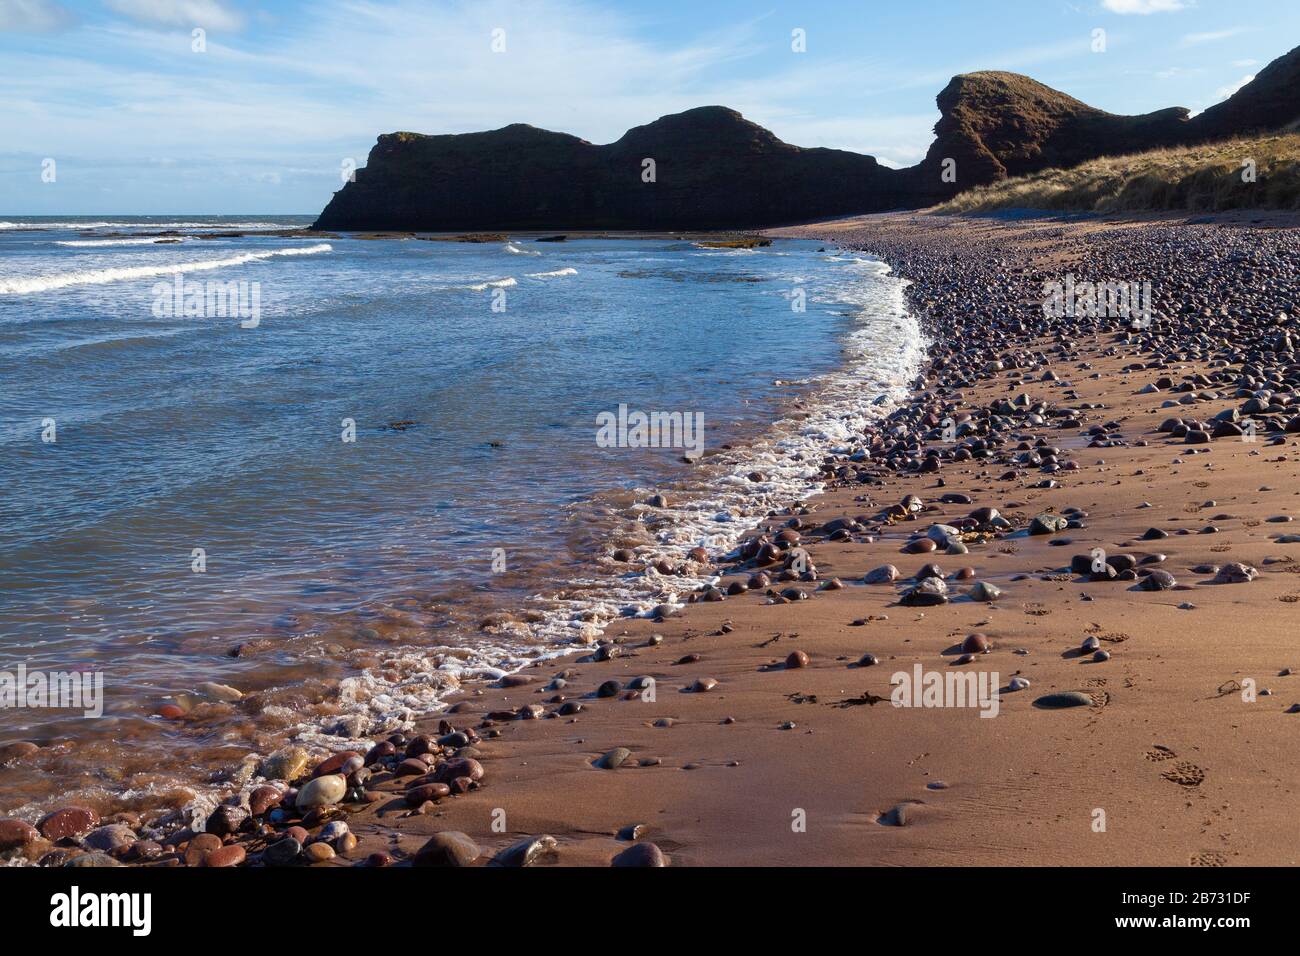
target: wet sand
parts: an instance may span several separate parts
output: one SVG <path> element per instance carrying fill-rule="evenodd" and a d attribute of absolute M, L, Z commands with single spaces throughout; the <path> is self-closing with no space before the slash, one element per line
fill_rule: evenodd
<path fill-rule="evenodd" d="M 1300 306 L 1298 225 L 1288 217 L 1189 224 L 1184 220 L 953 220 L 895 214 L 778 231 L 875 252 L 916 283 L 910 294 L 933 336 L 932 361 L 914 401 L 862 442 L 870 455 L 827 462 L 828 492 L 770 520 L 770 563 L 713 556 L 726 586 L 792 565 L 795 579 L 696 604 L 661 621 L 633 620 L 606 630 L 607 649 L 539 663 L 505 684 L 472 690 L 396 743 L 394 756 L 371 752 L 365 800 L 316 811 L 307 830 L 345 820 L 352 835 L 324 865 L 406 863 L 437 833 L 466 833 L 474 847 L 443 838 L 419 862 L 485 861 L 523 838 L 553 837 L 534 848 L 536 864 L 605 865 L 635 844 L 654 843 L 669 865 L 1295 865 L 1300 852 L 1284 835 L 1300 806 L 1300 767 L 1294 758 L 1300 695 L 1295 629 L 1300 610 L 1300 493 L 1291 386 L 1300 370 L 1277 305 Z M 1070 272 L 1085 279 L 1151 281 L 1158 309 L 1149 330 L 1129 331 L 1127 319 L 1043 320 L 1042 283 Z M 926 672 L 997 672 L 999 711 L 991 720 L 972 707 L 894 708 L 890 678 L 919 664 Z M 232 843 L 251 864 L 303 815 L 263 793 L 255 821 L 235 807 Z M 931 562 L 945 578 L 947 603 L 912 607 L 901 600 Z M 147 854 L 164 866 L 206 859 L 179 830 Z M 1245 408 L 1255 391 L 1255 442 L 1212 424 L 1219 412 Z M 913 542 L 938 523 L 958 527 L 964 545 L 928 551 Z M 405 798 L 413 780 L 460 790 L 421 805 Z M 82 852 L 30 840 L 25 853 L 55 864 Z M 1157 430 L 1170 418 L 1212 426 L 1186 437 Z M 991 648 L 969 660 L 961 664 L 962 644 L 978 632 Z M 895 565 L 897 582 L 862 583 L 871 570 Z M 594 765 L 620 747 L 630 752 L 615 770 Z M 1052 708 L 1050 695 L 1075 693 L 1080 706 Z M 1001 590 L 994 601 L 971 597 L 977 582 Z M 798 581 L 804 547 L 817 579 Z M 623 862 L 657 862 L 655 850 L 641 849 Z M 209 863 L 237 861 L 241 853 L 221 851 Z M 1097 548 L 1110 563 L 1094 575 Z M 635 842 L 618 831 L 641 824 Z M 124 844 L 117 856 L 145 858 Z"/>

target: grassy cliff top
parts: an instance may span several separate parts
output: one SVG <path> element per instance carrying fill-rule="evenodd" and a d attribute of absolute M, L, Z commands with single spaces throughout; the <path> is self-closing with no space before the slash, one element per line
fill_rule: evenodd
<path fill-rule="evenodd" d="M 939 213 L 958 214 L 1016 208 L 1068 211 L 1107 212 L 1150 210 L 1180 210 L 1211 211 L 1243 208 L 1300 209 L 1300 133 L 1236 139 L 1194 146 L 1158 149 L 1134 154 L 1095 159 L 1068 169 L 1050 169 L 969 190 L 934 208 Z M 1252 160 L 1256 169 L 1253 183 L 1244 178 L 1246 160 Z"/>

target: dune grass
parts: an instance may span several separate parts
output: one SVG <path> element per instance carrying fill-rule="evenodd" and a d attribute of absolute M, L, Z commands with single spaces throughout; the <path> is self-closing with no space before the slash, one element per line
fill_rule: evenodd
<path fill-rule="evenodd" d="M 1097 159 L 1069 169 L 1052 169 L 969 190 L 934 208 L 940 214 L 974 213 L 1016 208 L 1103 213 L 1148 210 L 1216 211 L 1246 208 L 1300 210 L 1300 133 L 1291 132 Z M 1255 182 L 1245 182 L 1243 163 L 1248 159 L 1255 161 Z"/>

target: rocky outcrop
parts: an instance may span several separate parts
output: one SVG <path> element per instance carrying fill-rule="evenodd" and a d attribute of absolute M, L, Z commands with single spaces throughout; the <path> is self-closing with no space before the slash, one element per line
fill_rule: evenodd
<path fill-rule="evenodd" d="M 802 148 L 785 143 L 770 132 L 724 107 L 701 107 L 631 129 L 615 143 L 600 146 L 572 136 L 518 124 L 490 132 L 436 136 L 400 132 L 381 136 L 365 167 L 332 200 L 314 226 L 318 229 L 459 231 L 539 229 L 739 229 L 805 221 L 912 202 L 906 180 L 871 157 L 846 151 Z"/>
<path fill-rule="evenodd" d="M 404 132 L 381 135 L 364 168 L 334 196 L 312 228 L 320 230 L 426 231 L 430 232 L 599 229 L 673 230 L 748 229 L 899 208 L 915 208 L 944 200 L 963 190 L 1052 167 L 1068 167 L 1096 158 L 1283 128 L 1300 120 L 1300 51 L 1299 47 L 1268 66 L 1231 98 L 1195 117 L 1177 107 L 1137 116 L 1109 114 L 1024 76 L 994 70 L 957 75 L 936 98 L 941 114 L 933 144 L 921 164 L 901 171 L 882 166 L 872 157 L 847 151 L 793 146 L 732 110 L 718 106 L 700 107 L 633 128 L 612 144 L 596 145 L 576 137 L 519 124 L 488 132 L 435 136 Z"/>
<path fill-rule="evenodd" d="M 936 138 L 923 162 L 909 171 L 921 191 L 935 190 L 946 198 L 964 189 L 1049 168 L 1069 167 L 1108 154 L 1137 152 L 1183 141 L 1190 111 L 1176 107 L 1144 115 L 1126 116 L 1107 113 L 1029 78 L 1013 73 L 987 71 L 956 76 L 936 98 L 942 115 L 935 129 Z M 944 160 L 953 160 L 951 182 L 943 180 Z"/>
<path fill-rule="evenodd" d="M 1253 80 L 1224 102 L 1209 108 L 1191 120 L 1192 135 L 1199 140 L 1211 140 L 1295 127 L 1300 121 L 1300 46 L 1275 60 L 1257 74 Z"/>

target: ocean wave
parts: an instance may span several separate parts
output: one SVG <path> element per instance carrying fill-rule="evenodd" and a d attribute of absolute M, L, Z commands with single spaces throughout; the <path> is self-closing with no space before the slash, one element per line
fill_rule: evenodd
<path fill-rule="evenodd" d="M 533 630 L 533 636 L 559 642 L 590 642 L 615 620 L 630 613 L 647 618 L 660 603 L 680 607 L 691 592 L 718 579 L 714 576 L 659 576 L 652 563 L 663 556 L 682 566 L 690 549 L 701 545 L 715 555 L 733 553 L 743 538 L 770 515 L 825 490 L 816 468 L 827 453 L 849 451 L 868 424 L 888 414 L 908 394 L 910 385 L 921 367 L 928 347 L 919 323 L 907 308 L 904 293 L 907 283 L 889 275 L 889 265 L 875 259 L 845 256 L 846 270 L 837 288 L 813 290 L 814 302 L 849 304 L 858 317 L 845 342 L 846 361 L 840 369 L 814 381 L 801 404 L 802 415 L 777 421 L 754 442 L 708 458 L 685 487 L 635 490 L 634 500 L 642 501 L 655 491 L 666 490 L 674 506 L 663 510 L 637 504 L 628 509 L 608 536 L 611 541 L 644 538 L 647 517 L 653 521 L 653 541 L 634 550 L 646 566 L 642 574 L 615 578 L 596 576 L 568 583 L 560 592 L 582 596 L 557 602 Z M 749 480 L 756 471 L 766 476 L 760 483 Z M 591 506 L 580 502 L 571 511 Z M 621 566 L 606 565 L 606 573 Z"/>
<path fill-rule="evenodd" d="M 82 247 L 87 248 L 159 244 L 176 244 L 181 241 L 181 237 L 138 237 L 136 238 L 98 239 L 86 240 L 67 240 L 55 241 L 55 245 L 70 247 Z"/>
<path fill-rule="evenodd" d="M 540 256 L 540 251 L 522 249 L 511 242 L 507 242 L 503 248 L 507 252 L 512 254 Z"/>
<path fill-rule="evenodd" d="M 23 230 L 42 231 L 62 229 L 73 230 L 89 230 L 105 228 L 135 229 L 196 229 L 203 228 L 224 230 L 229 229 L 267 229 L 296 228 L 299 224 L 268 221 L 208 222 L 189 220 L 138 222 L 105 220 L 92 222 L 74 221 L 52 221 L 28 222 L 0 221 L 0 230 Z"/>
<path fill-rule="evenodd" d="M 0 279 L 0 294 L 27 294 L 52 290 L 76 285 L 97 284 L 230 267 L 279 256 L 308 255 L 332 251 L 332 246 L 326 242 L 308 247 L 292 248 L 242 254 L 225 258 L 156 265 L 71 271 L 46 275 L 11 279 Z"/>
<path fill-rule="evenodd" d="M 484 291 L 489 288 L 502 288 L 511 287 L 517 285 L 517 281 L 512 277 L 500 279 L 487 281 L 467 286 L 468 290 L 479 292 Z"/>
<path fill-rule="evenodd" d="M 527 274 L 528 278 L 538 279 L 567 276 L 577 274 L 577 270 L 571 267 L 553 271 L 531 274 Z"/>

